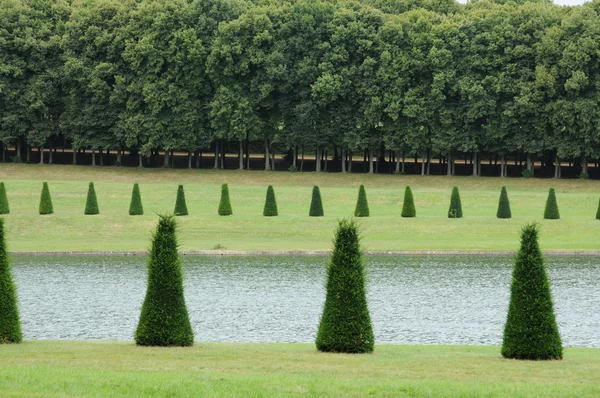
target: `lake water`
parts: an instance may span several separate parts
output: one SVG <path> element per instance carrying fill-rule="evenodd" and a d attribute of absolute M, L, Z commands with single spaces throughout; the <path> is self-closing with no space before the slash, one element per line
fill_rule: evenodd
<path fill-rule="evenodd" d="M 447 344 L 500 345 L 508 304 L 513 260 L 511 256 L 492 257 L 482 256 L 366 256 L 368 301 L 377 344 Z M 258 342 L 313 342 L 325 297 L 325 269 L 328 257 L 294 256 L 269 257 L 184 257 L 183 264 L 186 302 L 197 341 Z M 23 333 L 26 339 L 107 339 L 132 340 L 145 292 L 147 273 L 144 257 L 55 256 L 14 256 L 13 275 L 17 284 Z M 565 346 L 600 347 L 600 257 L 552 257 L 546 258 L 558 325 Z"/>

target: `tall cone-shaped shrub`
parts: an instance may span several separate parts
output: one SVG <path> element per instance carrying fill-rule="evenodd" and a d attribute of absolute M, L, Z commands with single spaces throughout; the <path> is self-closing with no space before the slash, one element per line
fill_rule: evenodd
<path fill-rule="evenodd" d="M 497 218 L 499 218 L 506 219 L 511 218 L 511 210 L 506 188 L 504 185 L 501 189 L 498 208 L 497 213 Z"/>
<path fill-rule="evenodd" d="M 411 218 L 412 217 L 416 217 L 416 210 L 415 208 L 413 195 L 410 186 L 406 186 L 404 196 L 404 198 L 402 210 L 401 217 Z"/>
<path fill-rule="evenodd" d="M 177 216 L 184 216 L 188 215 L 188 212 L 186 203 L 184 190 L 183 185 L 179 185 L 177 193 L 176 203 L 175 205 L 174 214 Z"/>
<path fill-rule="evenodd" d="M 153 238 L 148 266 L 148 279 L 147 290 L 135 336 L 136 344 L 146 346 L 192 346 L 194 337 L 187 310 L 184 297 L 181 263 L 178 253 L 178 246 L 176 232 L 176 222 L 174 216 L 160 216 L 157 228 Z"/>
<path fill-rule="evenodd" d="M 95 215 L 99 214 L 99 209 L 97 199 L 93 182 L 90 182 L 89 185 L 86 203 L 84 214 L 87 215 Z"/>
<path fill-rule="evenodd" d="M 364 185 L 360 185 L 358 197 L 354 215 L 357 217 L 369 217 L 370 214 L 369 209 L 368 202 Z"/>
<path fill-rule="evenodd" d="M 39 215 L 44 215 L 53 214 L 53 206 L 51 197 L 47 182 L 43 182 L 43 186 L 40 199 L 39 210 Z"/>
<path fill-rule="evenodd" d="M 556 199 L 555 191 L 554 188 L 550 188 L 546 204 L 544 215 L 544 219 L 560 219 L 560 216 Z"/>
<path fill-rule="evenodd" d="M 278 216 L 278 210 L 274 190 L 272 186 L 273 185 L 269 185 L 267 190 L 266 197 L 263 214 L 265 216 Z"/>
<path fill-rule="evenodd" d="M 135 183 L 133 187 L 131 200 L 129 210 L 129 214 L 133 216 L 134 215 L 143 215 L 144 213 L 139 185 L 138 183 Z"/>
<path fill-rule="evenodd" d="M 452 191 L 450 205 L 448 212 L 448 218 L 463 218 L 462 206 L 459 191 L 457 187 L 454 187 Z"/>
<path fill-rule="evenodd" d="M 320 217 L 324 216 L 324 212 L 320 193 L 320 190 L 318 186 L 313 186 L 312 196 L 310 208 L 309 212 L 309 216 L 316 217 Z"/>
<path fill-rule="evenodd" d="M 12 279 L 9 261 L 7 251 L 4 230 L 4 219 L 0 218 L 0 344 L 7 343 L 18 343 L 22 341 L 22 335 L 16 295 L 16 289 Z"/>
<path fill-rule="evenodd" d="M 230 201 L 229 195 L 228 184 L 224 183 L 222 185 L 220 203 L 219 201 L 218 214 L 221 216 L 225 216 L 232 215 L 232 207 Z"/>
<path fill-rule="evenodd" d="M 511 296 L 501 352 L 504 357 L 531 360 L 562 359 L 562 345 L 555 318 L 549 283 L 546 273 L 544 261 L 538 242 L 538 231 L 536 225 L 532 224 L 524 227 L 521 233 L 521 246 L 516 258 L 512 277 Z"/>
<path fill-rule="evenodd" d="M 599 220 L 600 220 L 600 201 L 599 199 L 598 210 L 597 208 L 596 219 Z"/>
<path fill-rule="evenodd" d="M 358 229 L 354 221 L 341 220 L 335 232 L 334 250 L 327 271 L 326 298 L 316 340 L 317 350 L 327 352 L 360 353 L 372 352 L 374 348 L 374 336 L 366 298 L 365 279 Z"/>
<path fill-rule="evenodd" d="M 10 210 L 6 191 L 5 186 L 3 182 L 0 182 L 0 214 L 9 214 Z"/>

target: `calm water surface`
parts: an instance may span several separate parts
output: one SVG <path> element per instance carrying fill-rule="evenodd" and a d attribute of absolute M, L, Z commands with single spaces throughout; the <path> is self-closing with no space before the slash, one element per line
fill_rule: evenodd
<path fill-rule="evenodd" d="M 512 257 L 460 256 L 366 257 L 368 299 L 377 344 L 455 344 L 500 345 L 507 311 L 512 268 Z M 279 257 L 184 257 L 184 274 L 186 302 L 197 341 L 264 342 L 313 342 L 324 300 L 325 269 L 328 258 L 307 256 Z M 18 289 L 23 332 L 26 339 L 109 339 L 132 340 L 146 288 L 146 266 L 144 257 L 63 257 L 15 256 L 13 273 Z M 565 346 L 600 347 L 600 257 L 547 257 L 557 320 Z"/>

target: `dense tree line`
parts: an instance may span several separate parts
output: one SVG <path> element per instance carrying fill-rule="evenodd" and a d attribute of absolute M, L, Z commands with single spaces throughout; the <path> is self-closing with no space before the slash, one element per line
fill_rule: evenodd
<path fill-rule="evenodd" d="M 340 164 L 342 171 L 351 171 L 353 157 L 366 161 L 370 172 L 377 171 L 378 160 L 393 163 L 388 169 L 403 173 L 406 157 L 422 158 L 420 173 L 429 175 L 432 158 L 441 159 L 444 174 L 454 174 L 454 159 L 470 159 L 473 175 L 481 174 L 481 158 L 497 161 L 500 176 L 507 175 L 506 160 L 524 159 L 526 171 L 532 171 L 535 159 L 561 176 L 560 159 L 579 165 L 581 176 L 588 176 L 588 164 L 600 158 L 600 0 L 575 7 L 561 7 L 545 1 L 473 1 L 464 6 L 451 0 L 278 1 L 212 0 L 0 0 L 0 141 L 17 149 L 17 160 L 29 160 L 30 148 L 72 147 L 74 163 L 80 150 L 102 151 L 138 156 L 140 166 L 159 151 L 165 155 L 164 165 L 171 165 L 173 151 L 187 151 L 189 168 L 203 151 L 215 153 L 214 167 L 224 167 L 225 151 L 238 154 L 238 168 L 249 168 L 251 152 L 265 152 L 265 169 L 273 168 L 273 153 L 286 153 L 295 168 L 304 169 L 304 154 L 316 155 L 316 171 L 327 170 L 329 158 Z"/>

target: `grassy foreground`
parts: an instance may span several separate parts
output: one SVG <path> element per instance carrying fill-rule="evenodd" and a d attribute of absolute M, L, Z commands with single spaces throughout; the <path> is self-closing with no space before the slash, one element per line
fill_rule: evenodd
<path fill-rule="evenodd" d="M 597 382 L 600 369 L 600 349 L 566 349 L 564 361 L 518 361 L 502 359 L 498 347 L 450 346 L 377 346 L 373 354 L 355 355 L 318 353 L 312 344 L 271 344 L 217 343 L 199 344 L 190 348 L 144 348 L 121 342 L 83 342 L 35 341 L 22 344 L 0 346 L 0 389 L 3 397 L 22 396 L 318 396 L 474 396 L 518 397 L 522 396 L 579 397 L 600 395 L 600 386 Z"/>
<path fill-rule="evenodd" d="M 151 169 L 81 166 L 0 164 L 0 181 L 5 181 L 12 214 L 6 216 L 9 251 L 127 251 L 146 250 L 159 213 L 173 212 L 178 184 L 184 184 L 189 216 L 179 218 L 181 250 L 210 250 L 217 248 L 236 250 L 327 250 L 331 248 L 332 232 L 338 219 L 353 215 L 360 183 L 366 186 L 371 216 L 360 220 L 366 250 L 517 250 L 519 229 L 527 222 L 538 220 L 541 225 L 541 245 L 543 250 L 599 251 L 600 221 L 595 219 L 600 193 L 600 182 L 589 180 L 511 179 L 466 177 L 373 175 L 359 174 Z M 38 209 L 42 181 L 48 181 L 54 204 L 54 215 L 39 216 Z M 222 182 L 229 182 L 233 216 L 221 217 L 216 215 Z M 460 188 L 464 219 L 447 219 L 451 188 L 456 185 Z M 145 215 L 132 217 L 127 214 L 134 181 L 140 183 Z M 513 218 L 505 220 L 495 218 L 501 185 L 507 185 Z M 549 187 L 555 187 L 561 220 L 542 220 Z M 269 183 L 274 186 L 279 209 L 279 217 L 262 217 L 266 190 Z M 414 194 L 417 219 L 400 218 L 405 185 L 410 185 Z M 326 217 L 308 217 L 312 188 L 315 184 L 320 186 Z M 84 216 L 88 182 L 95 182 L 101 215 Z"/>

